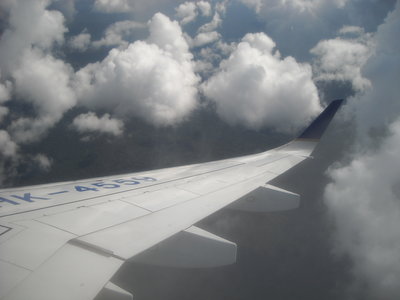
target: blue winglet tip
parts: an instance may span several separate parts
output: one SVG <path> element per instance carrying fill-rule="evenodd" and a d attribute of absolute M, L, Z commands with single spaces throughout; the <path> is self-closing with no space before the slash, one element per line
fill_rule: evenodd
<path fill-rule="evenodd" d="M 298 138 L 299 139 L 315 140 L 319 140 L 323 134 L 336 113 L 345 100 L 343 99 L 338 99 L 331 102 L 325 109 L 304 131 Z"/>

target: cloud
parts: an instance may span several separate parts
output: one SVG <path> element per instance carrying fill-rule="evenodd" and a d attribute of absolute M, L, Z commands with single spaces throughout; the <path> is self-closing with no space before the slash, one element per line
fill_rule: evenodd
<path fill-rule="evenodd" d="M 11 82 L 7 80 L 3 83 L 0 82 L 0 119 L 0 123 L 2 122 L 4 117 L 8 114 L 8 108 L 1 106 L 1 105 L 11 99 L 11 92 L 12 86 Z"/>
<path fill-rule="evenodd" d="M 111 13 L 116 13 L 127 12 L 131 11 L 134 7 L 134 3 L 131 3 L 134 1 L 124 0 L 95 0 L 94 5 L 95 9 L 96 9 L 102 12 Z"/>
<path fill-rule="evenodd" d="M 384 142 L 376 153 L 369 153 L 357 157 L 347 166 L 330 171 L 330 175 L 333 181 L 326 189 L 325 194 L 326 202 L 334 219 L 337 232 L 335 246 L 337 251 L 348 254 L 352 257 L 354 265 L 354 272 L 357 278 L 367 280 L 369 288 L 368 293 L 375 299 L 396 299 L 400 293 L 400 262 L 399 258 L 400 242 L 400 162 L 398 158 L 400 147 L 400 122 L 396 122 L 391 127 L 391 136 Z"/>
<path fill-rule="evenodd" d="M 216 12 L 213 17 L 213 18 L 210 22 L 203 25 L 198 29 L 198 32 L 211 32 L 215 30 L 222 24 L 222 20 L 219 13 L 217 12 Z"/>
<path fill-rule="evenodd" d="M 181 20 L 180 21 L 181 24 L 184 25 L 194 21 L 200 13 L 202 16 L 207 17 L 211 16 L 212 10 L 212 8 L 210 2 L 204 1 L 198 1 L 192 2 L 186 1 L 178 6 L 175 10 L 176 10 L 176 17 Z"/>
<path fill-rule="evenodd" d="M 157 12 L 161 12 L 166 13 L 171 12 L 175 6 L 184 1 L 185 0 L 119 0 L 95 0 L 93 4 L 94 9 L 100 12 L 105 13 L 128 13 L 132 16 L 137 20 L 143 21 L 148 19 Z"/>
<path fill-rule="evenodd" d="M 219 13 L 220 14 L 225 14 L 227 9 L 228 3 L 229 5 L 229 0 L 221 0 L 223 1 L 219 1 L 215 3 L 215 11 Z"/>
<path fill-rule="evenodd" d="M 400 88 L 398 81 L 400 77 L 400 42 L 395 37 L 400 35 L 400 3 L 397 2 L 396 8 L 379 27 L 374 39 L 376 44 L 375 50 L 362 69 L 362 74 L 372 82 L 371 86 L 348 101 L 349 110 L 354 111 L 357 130 L 356 150 L 352 155 L 353 159 L 349 163 L 331 170 L 329 173 L 332 179 L 325 192 L 325 201 L 336 227 L 336 241 L 337 251 L 352 258 L 356 278 L 360 281 L 363 288 L 367 287 L 367 295 L 371 295 L 371 299 L 397 299 L 400 292 L 400 263 L 399 259 L 400 239 L 399 231 L 400 225 L 400 168 L 398 156 L 400 152 L 400 105 L 398 99 Z"/>
<path fill-rule="evenodd" d="M 388 12 L 392 9 L 395 2 L 394 0 L 385 1 L 367 0 L 365 1 L 353 0 L 257 0 L 239 0 L 244 4 L 253 9 L 261 20 L 265 23 L 265 28 L 268 33 L 277 43 L 282 53 L 286 55 L 291 55 L 303 60 L 310 58 L 309 54 L 309 50 L 313 47 L 322 39 L 331 39 L 343 25 L 351 25 L 365 28 L 366 32 L 371 32 L 376 30 L 377 26 L 381 23 Z"/>
<path fill-rule="evenodd" d="M 197 1 L 196 4 L 200 12 L 203 16 L 210 16 L 212 11 L 211 4 L 209 2 L 205 1 Z"/>
<path fill-rule="evenodd" d="M 186 36 L 186 38 L 191 48 L 202 47 L 208 44 L 218 41 L 221 37 L 221 36 L 218 32 L 214 31 L 210 32 L 202 32 L 196 35 L 194 39 L 193 39 L 188 36 Z"/>
<path fill-rule="evenodd" d="M 261 9 L 263 6 L 263 1 L 261 0 L 241 0 L 239 1 L 251 8 L 255 10 L 256 13 L 260 13 Z"/>
<path fill-rule="evenodd" d="M 4 103 L 9 100 L 10 100 L 11 96 L 11 93 L 12 85 L 10 81 L 7 80 L 3 83 L 0 82 L 0 104 Z"/>
<path fill-rule="evenodd" d="M 33 159 L 34 162 L 38 165 L 41 170 L 45 171 L 49 171 L 51 168 L 52 164 L 52 160 L 45 155 L 40 153 L 40 154 L 35 155 L 35 156 Z"/>
<path fill-rule="evenodd" d="M 74 17 L 77 15 L 77 11 L 75 5 L 76 0 L 61 0 L 63 1 L 57 0 L 52 0 L 52 8 L 53 8 L 61 12 L 64 16 L 69 22 L 73 22 L 74 21 Z"/>
<path fill-rule="evenodd" d="M 26 102 L 32 104 L 37 115 L 34 119 L 23 117 L 15 121 L 11 124 L 9 129 L 16 141 L 21 143 L 34 141 L 42 137 L 50 127 L 60 120 L 64 112 L 73 107 L 76 103 L 76 99 L 75 94 L 70 84 L 70 80 L 72 76 L 73 72 L 72 68 L 68 65 L 50 55 L 44 55 L 41 51 L 33 50 L 27 50 L 21 59 L 19 67 L 13 70 L 12 74 L 15 81 L 15 93 Z"/>
<path fill-rule="evenodd" d="M 15 101 L 21 101 L 32 106 L 36 116 L 21 116 L 21 111 L 16 114 L 21 117 L 14 120 L 8 129 L 15 141 L 19 143 L 35 141 L 42 136 L 55 122 L 59 121 L 65 111 L 75 105 L 76 99 L 74 92 L 70 86 L 70 79 L 73 73 L 72 68 L 61 60 L 54 57 L 51 53 L 54 47 L 64 42 L 64 34 L 67 30 L 64 25 L 64 17 L 60 12 L 47 10 L 50 1 L 20 1 L 11 2 L 8 8 L 9 12 L 8 27 L 1 36 L 0 45 L 0 66 L 3 75 L 13 81 L 13 92 L 16 96 Z"/>
<path fill-rule="evenodd" d="M 338 1 L 324 0 L 299 1 L 295 0 L 286 1 L 282 0 L 241 0 L 241 2 L 255 10 L 261 20 L 265 22 L 266 30 L 269 34 L 277 43 L 283 53 L 289 54 L 301 58 L 307 58 L 309 49 L 317 43 L 322 38 L 329 37 L 331 33 L 337 30 L 337 24 L 331 20 L 344 20 L 339 9 L 338 11 Z M 336 19 L 330 17 L 335 14 Z M 286 23 L 281 21 L 286 19 Z"/>
<path fill-rule="evenodd" d="M 93 108 L 107 108 L 121 116 L 133 115 L 144 119 L 150 123 L 157 125 L 172 125 L 184 119 L 197 105 L 197 86 L 199 79 L 194 72 L 193 57 L 185 40 L 179 25 L 176 21 L 172 21 L 163 14 L 157 13 L 150 21 L 149 25 L 150 37 L 145 41 L 137 41 L 131 44 L 125 49 L 112 49 L 103 61 L 87 66 L 77 72 L 76 83 L 76 89 L 83 104 Z"/>
<path fill-rule="evenodd" d="M 183 25 L 187 24 L 195 20 L 198 14 L 196 4 L 193 2 L 185 2 L 181 4 L 176 9 L 176 15 L 179 20 L 180 18 L 180 23 Z"/>
<path fill-rule="evenodd" d="M 198 28 L 196 36 L 192 38 L 187 34 L 185 32 L 185 37 L 189 44 L 191 48 L 203 47 L 204 46 L 215 42 L 220 40 L 221 38 L 221 34 L 220 34 L 215 30 L 222 24 L 222 20 L 219 13 L 217 12 L 216 12 L 213 17 L 211 21 L 205 24 L 204 24 Z"/>
<path fill-rule="evenodd" d="M 339 30 L 339 34 L 345 35 L 347 34 L 354 35 L 357 37 L 364 35 L 365 33 L 364 29 L 358 26 L 344 26 Z"/>
<path fill-rule="evenodd" d="M 0 106 L 0 123 L 2 122 L 4 118 L 8 113 L 9 112 L 8 108 Z"/>
<path fill-rule="evenodd" d="M 126 38 L 129 38 L 135 30 L 146 28 L 145 24 L 133 21 L 125 20 L 127 21 L 121 21 L 114 23 L 107 27 L 103 38 L 97 41 L 94 41 L 92 45 L 95 47 L 108 46 L 122 46 L 126 47 L 129 43 L 126 40 Z"/>
<path fill-rule="evenodd" d="M 400 78 L 400 41 L 394 37 L 400 35 L 400 12 L 399 3 L 397 2 L 396 9 L 389 15 L 383 24 L 379 27 L 374 39 L 376 46 L 373 53 L 365 65 L 362 69 L 363 76 L 369 79 L 373 84 L 366 94 L 355 98 L 351 103 L 352 109 L 356 112 L 356 116 L 360 129 L 363 128 L 367 131 L 374 127 L 385 127 L 392 122 L 397 119 L 400 113 L 400 102 L 398 101 L 399 89 L 398 78 Z"/>
<path fill-rule="evenodd" d="M 36 1 L 28 1 L 18 0 L 11 3 L 9 10 L 8 27 L 1 36 L 0 45 L 0 68 L 6 77 L 19 63 L 20 58 L 24 52 L 32 47 L 46 51 L 56 44 L 62 44 L 64 41 L 64 34 L 67 30 L 64 25 L 64 17 L 59 11 L 50 11 L 45 9 L 49 3 L 49 1 L 40 0 Z"/>
<path fill-rule="evenodd" d="M 317 91 L 311 77 L 311 67 L 307 64 L 301 64 L 291 57 L 282 58 L 277 50 L 274 50 L 275 44 L 268 36 L 262 33 L 246 35 L 227 59 L 221 62 L 220 69 L 206 82 L 202 86 L 203 93 L 216 104 L 218 114 L 230 124 L 241 124 L 250 128 L 257 129 L 266 126 L 282 132 L 290 132 L 303 126 L 321 109 L 318 98 Z"/>
<path fill-rule="evenodd" d="M 88 32 L 84 31 L 78 35 L 71 37 L 68 43 L 69 47 L 73 49 L 82 52 L 86 51 L 89 47 L 91 43 L 91 36 Z"/>
<path fill-rule="evenodd" d="M 3 185 L 6 180 L 15 175 L 15 169 L 16 161 L 18 158 L 18 151 L 19 149 L 17 144 L 12 140 L 7 131 L 0 129 L 0 185 Z"/>
<path fill-rule="evenodd" d="M 90 112 L 86 114 L 81 114 L 74 119 L 72 125 L 75 129 L 81 133 L 96 132 L 104 133 L 113 135 L 118 136 L 122 134 L 124 125 L 122 121 L 117 119 L 110 118 L 110 114 L 105 114 L 100 118 L 96 116 L 93 112 Z"/>
<path fill-rule="evenodd" d="M 370 86 L 370 81 L 361 75 L 361 69 L 365 64 L 368 59 L 373 52 L 373 46 L 371 34 L 365 34 L 361 28 L 353 26 L 351 27 L 346 26 L 340 30 L 340 34 L 345 35 L 355 35 L 355 37 L 348 38 L 344 37 L 338 37 L 334 39 L 324 40 L 320 41 L 310 52 L 316 56 L 313 66 L 315 74 L 314 78 L 318 81 L 329 81 L 333 80 L 342 81 L 347 81 L 351 82 L 354 89 L 361 92 Z"/>
<path fill-rule="evenodd" d="M 18 148 L 18 147 L 11 139 L 8 133 L 4 130 L 0 130 L 0 155 L 7 157 L 11 157 L 16 155 Z"/>

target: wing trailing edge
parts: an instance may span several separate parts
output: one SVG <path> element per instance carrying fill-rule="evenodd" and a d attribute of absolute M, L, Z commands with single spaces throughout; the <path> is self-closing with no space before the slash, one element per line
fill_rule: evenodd
<path fill-rule="evenodd" d="M 280 211 L 294 209 L 299 207 L 300 199 L 300 195 L 268 184 L 259 187 L 254 190 L 230 205 L 229 208 L 237 210 L 252 212 L 267 212 Z"/>
<path fill-rule="evenodd" d="M 137 255 L 132 258 L 133 261 L 146 264 L 171 267 L 188 268 L 205 268 L 214 267 L 232 264 L 236 262 L 236 257 L 237 245 L 234 243 L 194 226 L 191 227 L 176 234 L 168 239 Z"/>
<path fill-rule="evenodd" d="M 116 300 L 133 300 L 133 295 L 130 293 L 111 282 L 108 282 L 104 287 L 100 293 L 96 296 L 96 300 L 111 300 L 109 299 Z"/>

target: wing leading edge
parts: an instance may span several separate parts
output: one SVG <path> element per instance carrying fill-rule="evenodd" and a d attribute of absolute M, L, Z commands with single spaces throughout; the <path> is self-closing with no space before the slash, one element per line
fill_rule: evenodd
<path fill-rule="evenodd" d="M 236 256 L 236 244 L 193 226 L 197 222 L 220 209 L 228 207 L 250 211 L 274 211 L 296 208 L 299 202 L 299 195 L 272 186 L 267 183 L 310 156 L 319 140 L 342 103 L 342 100 L 335 100 L 310 124 L 298 138 L 283 146 L 266 152 L 214 162 L 152 171 L 142 174 L 131 174 L 73 182 L 12 189 L 0 190 L 0 268 L 8 272 L 0 272 L 0 300 L 92 299 L 102 290 L 116 299 L 130 299 L 129 294 L 108 281 L 126 260 L 135 260 L 142 263 L 181 267 L 209 267 L 233 263 Z"/>

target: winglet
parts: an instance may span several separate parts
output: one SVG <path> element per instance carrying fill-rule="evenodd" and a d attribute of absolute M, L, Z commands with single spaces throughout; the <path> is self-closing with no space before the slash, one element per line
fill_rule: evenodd
<path fill-rule="evenodd" d="M 344 100 L 343 99 L 339 99 L 331 102 L 319 116 L 311 123 L 297 139 L 304 140 L 319 140 L 323 134 L 332 119 L 342 104 Z"/>

